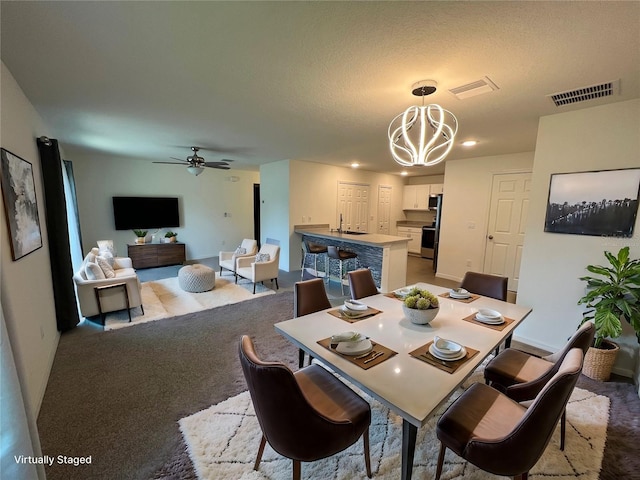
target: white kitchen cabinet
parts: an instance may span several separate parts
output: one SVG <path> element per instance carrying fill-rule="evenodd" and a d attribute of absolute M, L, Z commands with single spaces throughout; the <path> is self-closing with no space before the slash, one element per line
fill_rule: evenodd
<path fill-rule="evenodd" d="M 422 229 L 418 227 L 397 227 L 397 236 L 404 237 L 409 238 L 408 246 L 407 244 L 408 253 L 420 254 L 421 252 Z"/>
<path fill-rule="evenodd" d="M 430 187 L 430 195 L 434 195 L 443 194 L 443 189 L 444 185 L 442 184 L 431 184 Z"/>
<path fill-rule="evenodd" d="M 428 199 L 430 192 L 430 185 L 405 185 L 403 192 L 403 210 L 428 210 Z"/>

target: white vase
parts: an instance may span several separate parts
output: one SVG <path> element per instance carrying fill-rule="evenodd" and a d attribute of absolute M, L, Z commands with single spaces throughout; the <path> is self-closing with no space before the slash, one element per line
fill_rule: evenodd
<path fill-rule="evenodd" d="M 423 310 L 410 308 L 403 304 L 403 310 L 406 318 L 410 320 L 412 323 L 421 325 L 428 324 L 436 317 L 439 312 L 439 308 L 434 308 Z"/>

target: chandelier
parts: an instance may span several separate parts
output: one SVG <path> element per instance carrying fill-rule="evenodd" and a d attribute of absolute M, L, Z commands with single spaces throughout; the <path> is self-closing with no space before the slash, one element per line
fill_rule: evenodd
<path fill-rule="evenodd" d="M 451 150 L 458 127 L 457 119 L 452 113 L 435 104 L 424 105 L 424 97 L 435 92 L 437 83 L 431 80 L 424 80 L 413 85 L 412 90 L 413 95 L 422 97 L 422 106 L 411 106 L 394 118 L 388 128 L 389 146 L 394 160 L 402 166 L 432 166 L 442 161 Z"/>

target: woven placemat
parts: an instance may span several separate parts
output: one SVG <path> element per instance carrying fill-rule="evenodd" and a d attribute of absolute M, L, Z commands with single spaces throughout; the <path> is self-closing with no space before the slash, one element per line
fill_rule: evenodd
<path fill-rule="evenodd" d="M 498 324 L 490 324 L 478 321 L 475 317 L 477 313 L 474 313 L 462 319 L 468 322 L 486 327 L 499 331 L 503 330 L 510 324 L 516 320 L 510 318 L 504 317 L 504 323 Z"/>
<path fill-rule="evenodd" d="M 470 294 L 470 297 L 465 299 L 454 298 L 450 296 L 451 295 L 447 292 L 440 294 L 439 297 L 448 298 L 452 300 L 457 301 L 464 303 L 470 303 L 474 301 L 479 298 L 480 298 L 480 295 L 472 294 Z"/>
<path fill-rule="evenodd" d="M 329 337 L 318 341 L 317 343 L 334 353 L 366 370 L 385 361 L 398 353 L 372 340 L 373 350 L 365 356 L 358 356 L 346 355 L 338 352 L 331 346 L 331 337 Z M 384 352 L 376 358 L 371 360 L 374 354 L 373 352 Z"/>
<path fill-rule="evenodd" d="M 342 320 L 352 323 L 358 322 L 358 321 L 369 318 L 382 312 L 383 311 L 370 307 L 354 316 L 345 314 L 341 307 L 326 312 Z"/>
<path fill-rule="evenodd" d="M 454 373 L 459 368 L 476 355 L 479 351 L 469 347 L 464 346 L 467 352 L 464 358 L 453 361 L 447 361 L 441 360 L 435 357 L 429 352 L 429 348 L 433 341 L 431 341 L 426 344 L 410 352 L 409 355 L 433 366 L 448 373 Z"/>

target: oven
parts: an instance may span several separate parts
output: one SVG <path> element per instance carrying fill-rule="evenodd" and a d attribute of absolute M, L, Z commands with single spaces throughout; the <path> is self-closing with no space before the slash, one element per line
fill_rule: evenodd
<path fill-rule="evenodd" d="M 435 243 L 436 237 L 436 227 L 431 227 L 423 226 L 422 230 L 421 249 L 421 256 L 425 258 L 432 259 L 434 258 Z"/>

